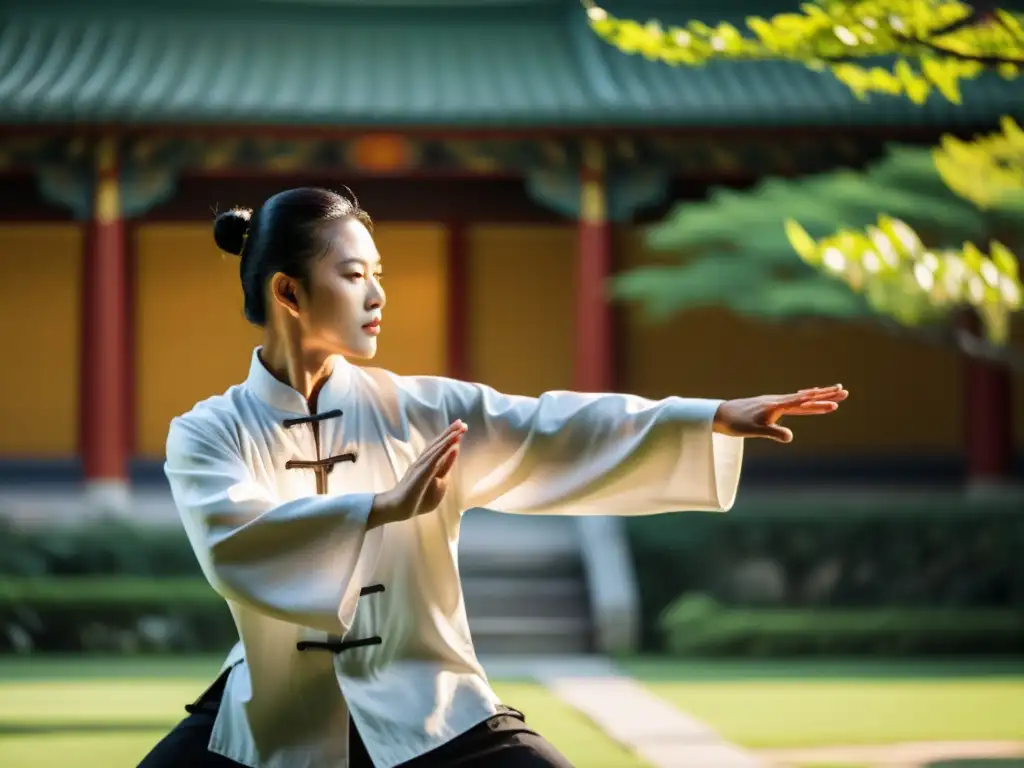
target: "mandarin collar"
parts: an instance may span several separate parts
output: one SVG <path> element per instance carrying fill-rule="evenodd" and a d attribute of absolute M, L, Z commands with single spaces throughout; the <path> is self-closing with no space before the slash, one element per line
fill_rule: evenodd
<path fill-rule="evenodd" d="M 307 400 L 298 391 L 274 377 L 259 358 L 262 347 L 256 347 L 252 354 L 249 373 L 244 385 L 265 403 L 279 410 L 300 415 L 311 415 Z M 351 385 L 352 373 L 352 364 L 339 355 L 334 355 L 331 359 L 333 365 L 331 374 L 321 390 L 318 399 L 318 411 L 323 412 L 337 406 L 347 393 Z"/>

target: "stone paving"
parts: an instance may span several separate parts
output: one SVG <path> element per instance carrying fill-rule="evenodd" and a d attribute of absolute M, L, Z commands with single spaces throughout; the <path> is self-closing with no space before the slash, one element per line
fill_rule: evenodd
<path fill-rule="evenodd" d="M 634 752 L 655 768 L 755 768 L 766 764 L 755 755 L 723 740 L 712 729 L 666 702 L 620 671 L 608 660 L 597 656 L 551 659 L 481 659 L 489 675 L 496 677 L 528 677 L 538 680 L 554 694 L 587 717 L 611 738 Z"/>

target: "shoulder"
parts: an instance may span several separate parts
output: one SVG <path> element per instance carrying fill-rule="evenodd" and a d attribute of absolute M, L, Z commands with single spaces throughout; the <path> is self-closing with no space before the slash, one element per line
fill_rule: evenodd
<path fill-rule="evenodd" d="M 442 429 L 451 421 L 457 418 L 468 419 L 479 409 L 484 398 L 484 388 L 479 385 L 439 376 L 411 375 L 401 375 L 379 368 L 362 368 L 360 374 L 368 391 L 367 396 L 394 427 L 402 431 L 410 423 L 433 430 Z"/>
<path fill-rule="evenodd" d="M 169 426 L 166 449 L 168 461 L 176 457 L 203 452 L 212 452 L 237 450 L 242 419 L 240 415 L 239 399 L 243 397 L 243 386 L 234 386 L 222 394 L 213 396 L 198 402 L 188 411 L 173 418 Z"/>
<path fill-rule="evenodd" d="M 381 393 L 393 396 L 401 401 L 405 405 L 412 405 L 416 404 L 436 408 L 463 397 L 474 391 L 475 385 L 440 376 L 402 375 L 380 368 L 365 367 L 359 370 L 369 386 Z"/>

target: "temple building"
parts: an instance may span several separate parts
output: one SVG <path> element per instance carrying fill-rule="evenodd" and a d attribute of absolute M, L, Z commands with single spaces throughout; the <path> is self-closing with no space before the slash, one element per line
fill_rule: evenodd
<path fill-rule="evenodd" d="M 1019 83 L 983 80 L 966 89 L 962 107 L 934 99 L 922 107 L 888 96 L 860 102 L 830 76 L 787 63 L 716 64 L 700 69 L 675 68 L 618 52 L 593 35 L 576 0 L 308 0 L 133 2 L 36 0 L 0 11 L 0 261 L 8 290 L 0 309 L 7 346 L 0 395 L 0 481 L 85 481 L 97 498 L 117 503 L 132 482 L 158 481 L 168 422 L 192 404 L 241 380 L 261 333 L 243 320 L 237 261 L 217 253 L 210 231 L 214 211 L 237 205 L 256 207 L 273 192 L 297 185 L 348 186 L 374 218 L 389 299 L 378 364 L 401 373 L 440 374 L 482 381 L 505 391 L 533 394 L 549 389 L 620 390 L 646 395 L 740 396 L 840 381 L 851 389 L 850 417 L 807 424 L 784 457 L 770 446 L 752 446 L 749 466 L 752 477 L 929 476 L 961 472 L 972 398 L 990 401 L 1010 380 L 963 375 L 964 362 L 949 352 L 894 339 L 862 327 L 794 332 L 737 318 L 715 309 L 688 312 L 661 326 L 647 325 L 637 310 L 610 306 L 603 289 L 610 274 L 656 257 L 645 250 L 640 228 L 682 201 L 701 199 L 713 185 L 746 186 L 767 175 L 795 175 L 865 164 L 892 142 L 933 143 L 946 130 L 967 134 L 992 128 L 1001 114 L 1023 115 Z M 708 22 L 785 9 L 756 0 L 733 0 L 692 11 Z M 971 472 L 1004 474 L 1007 449 L 987 424 Z M 683 4 L 619 2 L 611 11 L 673 20 Z M 1011 418 L 1004 402 L 988 420 Z"/>

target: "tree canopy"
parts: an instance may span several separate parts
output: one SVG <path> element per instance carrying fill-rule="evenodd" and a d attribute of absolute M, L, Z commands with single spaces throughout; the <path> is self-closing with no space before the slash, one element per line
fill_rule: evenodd
<path fill-rule="evenodd" d="M 1006 246 L 994 241 L 983 251 L 970 241 L 984 241 L 992 232 L 1013 231 L 1018 211 L 1008 205 L 982 210 L 950 189 L 942 180 L 928 148 L 897 146 L 863 172 L 846 169 L 799 179 L 769 178 L 750 190 L 715 189 L 705 202 L 679 204 L 665 220 L 647 231 L 650 246 L 671 256 L 667 263 L 639 267 L 613 280 L 613 297 L 642 303 L 650 317 L 658 319 L 691 307 L 719 305 L 746 316 L 775 321 L 796 318 L 894 321 L 906 327 L 932 333 L 972 354 L 1003 358 L 993 348 L 1008 341 L 1010 315 L 1020 309 L 1024 294 L 1015 258 Z M 973 308 L 981 320 L 982 338 L 967 338 L 953 322 L 960 309 Z"/>
<path fill-rule="evenodd" d="M 749 192 L 716 189 L 707 202 L 682 205 L 648 235 L 651 246 L 679 255 L 678 263 L 640 268 L 615 280 L 612 293 L 620 299 L 642 301 L 653 318 L 697 305 L 722 304 L 740 313 L 771 319 L 799 317 L 884 318 L 909 328 L 941 329 L 965 351 L 1001 359 L 998 348 L 1009 340 L 1010 316 L 1021 309 L 1022 289 L 1016 256 L 998 237 L 1020 238 L 1024 203 L 1024 131 L 1007 116 L 996 133 L 967 140 L 948 135 L 933 149 L 898 147 L 864 173 L 847 170 L 796 180 L 768 179 Z M 953 0 L 814 0 L 800 6 L 801 12 L 748 18 L 746 33 L 729 23 L 711 25 L 696 20 L 677 26 L 615 18 L 591 0 L 582 0 L 595 33 L 619 49 L 673 65 L 700 66 L 718 59 L 791 60 L 834 75 L 862 99 L 876 93 L 902 95 L 920 104 L 934 93 L 959 104 L 961 82 L 991 70 L 1006 78 L 1018 77 L 1024 64 L 1024 16 L 1004 9 L 981 9 Z M 982 338 L 967 336 L 956 320 L 968 309 L 980 319 Z"/>
<path fill-rule="evenodd" d="M 673 65 L 699 66 L 716 59 L 753 60 L 783 59 L 800 62 L 815 69 L 828 69 L 862 98 L 873 92 L 903 95 L 920 104 L 934 91 L 957 104 L 961 101 L 960 83 L 991 69 L 1008 78 L 1017 77 L 1024 66 L 1024 16 L 1005 9 L 980 9 L 956 0 L 812 0 L 801 5 L 800 12 L 780 13 L 769 18 L 749 17 L 744 31 L 729 23 L 708 24 L 694 20 L 682 25 L 665 26 L 657 20 L 640 21 L 613 17 L 594 0 L 582 0 L 595 34 L 627 53 L 635 53 Z M 891 57 L 889 67 L 873 62 L 880 57 Z"/>

